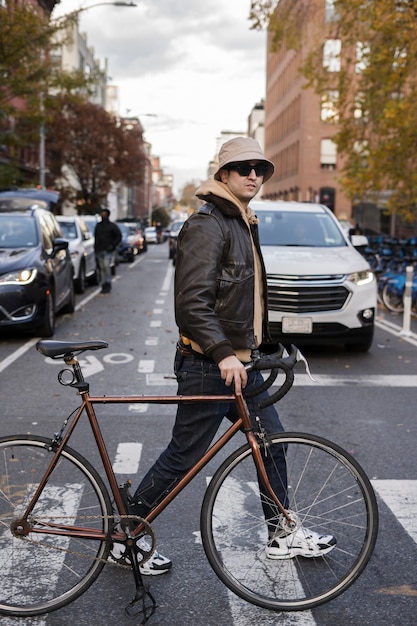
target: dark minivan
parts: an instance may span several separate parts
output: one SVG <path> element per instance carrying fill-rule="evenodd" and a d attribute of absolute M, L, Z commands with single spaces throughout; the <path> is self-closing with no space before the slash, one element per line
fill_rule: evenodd
<path fill-rule="evenodd" d="M 63 237 L 56 219 L 45 201 L 24 197 L 8 198 L 0 195 L 0 330 L 8 328 L 20 329 L 39 336 L 50 337 L 55 333 L 55 316 L 58 311 L 72 313 L 75 308 L 75 301 L 73 281 L 73 268 L 67 242 Z"/>

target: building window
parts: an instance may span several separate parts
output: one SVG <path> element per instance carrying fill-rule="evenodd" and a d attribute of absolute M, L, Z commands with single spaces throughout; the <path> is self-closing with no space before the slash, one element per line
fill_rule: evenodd
<path fill-rule="evenodd" d="M 366 97 L 364 92 L 360 91 L 355 96 L 354 107 L 353 112 L 353 116 L 355 120 L 364 122 L 365 124 L 368 120 L 368 112 L 366 106 Z"/>
<path fill-rule="evenodd" d="M 320 165 L 321 169 L 336 170 L 337 148 L 335 143 L 330 139 L 322 139 L 320 146 Z"/>
<path fill-rule="evenodd" d="M 364 42 L 358 42 L 356 45 L 356 59 L 355 72 L 360 73 L 368 67 L 369 63 L 370 47 L 368 43 Z"/>
<path fill-rule="evenodd" d="M 341 68 L 341 39 L 330 39 L 325 41 L 323 49 L 323 67 L 327 69 L 330 72 L 339 72 Z"/>
<path fill-rule="evenodd" d="M 338 21 L 339 17 L 335 8 L 336 0 L 325 0 L 325 21 L 326 23 L 330 23 Z"/>
<path fill-rule="evenodd" d="M 339 121 L 338 109 L 339 91 L 337 90 L 330 90 L 321 96 L 321 118 L 322 122 L 335 123 Z"/>

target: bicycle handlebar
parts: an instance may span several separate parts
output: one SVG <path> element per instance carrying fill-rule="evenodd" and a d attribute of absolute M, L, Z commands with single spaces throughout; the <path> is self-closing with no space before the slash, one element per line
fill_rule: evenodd
<path fill-rule="evenodd" d="M 294 380 L 294 375 L 293 368 L 299 360 L 305 360 L 295 345 L 290 346 L 289 354 L 281 343 L 279 345 L 278 351 L 270 355 L 255 352 L 252 361 L 245 366 L 247 371 L 260 370 L 272 370 L 267 379 L 260 385 L 254 389 L 244 392 L 244 396 L 248 398 L 259 395 L 271 387 L 277 377 L 280 369 L 285 373 L 285 380 L 275 393 L 259 403 L 260 408 L 272 405 L 284 397 L 292 387 Z"/>

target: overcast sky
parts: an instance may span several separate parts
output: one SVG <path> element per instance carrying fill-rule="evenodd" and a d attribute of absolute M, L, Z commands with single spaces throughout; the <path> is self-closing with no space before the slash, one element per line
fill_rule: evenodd
<path fill-rule="evenodd" d="M 153 154 L 161 157 L 161 164 L 165 172 L 174 174 L 174 188 L 178 192 L 188 181 L 206 179 L 208 163 L 215 153 L 217 139 L 223 130 L 246 132 L 247 119 L 253 105 L 265 97 L 265 50 L 266 34 L 252 31 L 248 19 L 251 0 L 136 0 L 137 8 L 126 8 L 110 6 L 92 6 L 99 3 L 92 0 L 62 0 L 52 17 L 86 6 L 93 7 L 80 15 L 80 30 L 87 33 L 88 44 L 94 48 L 96 59 L 108 59 L 109 82 L 119 87 L 119 115 L 139 116 L 145 129 L 145 137 L 152 145 Z M 154 114 L 158 117 L 148 117 L 143 114 Z"/>

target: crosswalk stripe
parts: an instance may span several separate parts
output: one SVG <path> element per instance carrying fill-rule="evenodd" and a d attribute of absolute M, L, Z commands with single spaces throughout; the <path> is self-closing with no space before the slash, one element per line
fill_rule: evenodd
<path fill-rule="evenodd" d="M 417 375 L 368 375 L 364 376 L 352 375 L 314 375 L 314 381 L 306 374 L 295 374 L 294 386 L 329 387 L 341 386 L 354 387 L 388 387 L 392 388 L 417 387 Z M 172 372 L 167 374 L 159 373 L 146 373 L 146 384 L 150 386 L 159 386 L 176 385 L 176 379 Z M 284 378 L 281 376 L 276 380 L 272 386 L 276 387 L 282 384 Z"/>
<path fill-rule="evenodd" d="M 372 484 L 376 492 L 383 500 L 412 539 L 417 543 L 417 480 L 393 480 L 371 480 Z"/>

